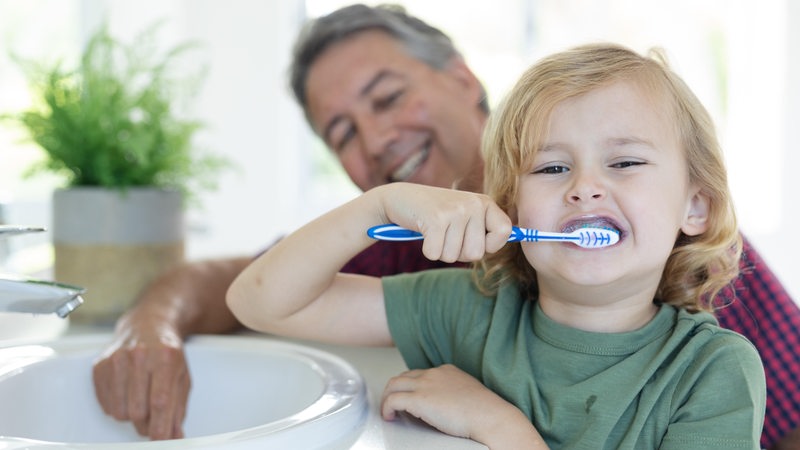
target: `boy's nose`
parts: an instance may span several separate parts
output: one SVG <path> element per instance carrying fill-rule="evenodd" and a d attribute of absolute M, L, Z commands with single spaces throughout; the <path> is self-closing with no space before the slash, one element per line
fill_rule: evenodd
<path fill-rule="evenodd" d="M 601 179 L 597 176 L 586 172 L 576 174 L 574 182 L 567 194 L 567 203 L 573 204 L 601 200 L 606 197 L 607 191 Z"/>

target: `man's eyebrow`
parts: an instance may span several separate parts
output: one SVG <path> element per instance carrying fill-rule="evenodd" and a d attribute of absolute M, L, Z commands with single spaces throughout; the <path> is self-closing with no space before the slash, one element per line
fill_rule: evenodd
<path fill-rule="evenodd" d="M 383 69 L 370 79 L 368 83 L 365 84 L 359 92 L 359 99 L 369 94 L 372 89 L 383 79 L 393 75 L 393 72 L 387 69 Z M 325 142 L 329 142 L 330 133 L 335 126 L 345 118 L 341 115 L 335 115 L 324 129 L 323 138 Z"/>

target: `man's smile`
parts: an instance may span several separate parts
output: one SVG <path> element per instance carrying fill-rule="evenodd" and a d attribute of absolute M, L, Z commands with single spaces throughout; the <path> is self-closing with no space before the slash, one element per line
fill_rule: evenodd
<path fill-rule="evenodd" d="M 389 175 L 389 182 L 405 181 L 413 175 L 427 160 L 430 153 L 430 143 L 428 140 L 425 145 L 407 159 Z"/>

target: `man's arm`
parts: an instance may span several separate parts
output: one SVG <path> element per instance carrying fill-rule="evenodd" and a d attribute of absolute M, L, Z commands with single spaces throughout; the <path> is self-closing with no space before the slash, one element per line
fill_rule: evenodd
<path fill-rule="evenodd" d="M 800 371 L 800 309 L 749 241 L 745 238 L 740 267 L 740 275 L 735 282 L 735 290 L 723 292 L 721 302 L 729 305 L 717 311 L 716 315 L 721 326 L 731 329 L 747 337 L 757 348 L 765 370 L 767 389 L 767 406 L 761 444 L 765 448 L 775 450 L 800 449 L 800 380 L 797 376 Z"/>
<path fill-rule="evenodd" d="M 119 420 L 131 420 L 139 433 L 154 439 L 182 438 L 182 426 L 191 381 L 183 350 L 183 340 L 193 334 L 231 332 L 242 327 L 225 304 L 225 293 L 233 280 L 252 260 L 251 256 L 187 263 L 166 272 L 145 289 L 136 305 L 117 321 L 114 340 L 95 363 L 93 373 L 96 395 L 105 412 Z"/>

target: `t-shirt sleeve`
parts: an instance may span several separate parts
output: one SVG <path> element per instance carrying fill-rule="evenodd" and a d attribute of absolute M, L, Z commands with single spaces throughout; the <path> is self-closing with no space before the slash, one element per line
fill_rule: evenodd
<path fill-rule="evenodd" d="M 686 371 L 682 380 L 682 388 L 677 390 L 672 401 L 678 403 L 678 407 L 660 447 L 661 450 L 682 449 L 758 449 L 765 409 L 766 395 L 763 365 L 754 347 L 742 337 L 731 333 L 723 333 L 704 345 L 692 364 Z M 742 423 L 749 423 L 749 427 L 743 427 Z"/>
<path fill-rule="evenodd" d="M 409 368 L 414 369 L 430 368 L 449 363 L 456 364 L 464 370 L 471 371 L 480 367 L 481 352 L 484 347 L 488 326 L 487 315 L 491 314 L 491 301 L 477 293 L 471 281 L 469 269 L 438 269 L 419 273 L 397 275 L 383 278 L 383 287 L 387 319 L 393 340 Z"/>

